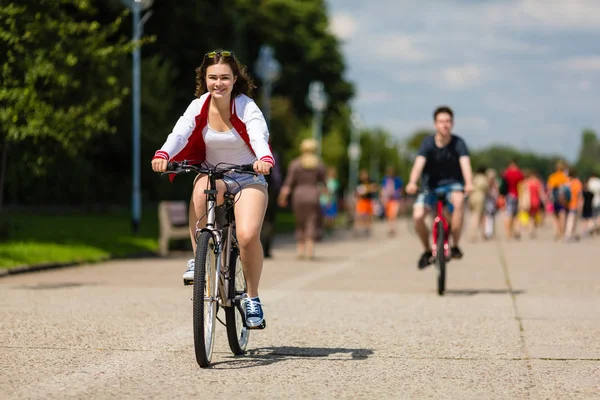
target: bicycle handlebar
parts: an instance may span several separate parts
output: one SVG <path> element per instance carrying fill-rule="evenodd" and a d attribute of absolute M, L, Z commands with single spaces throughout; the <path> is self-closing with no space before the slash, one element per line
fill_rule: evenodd
<path fill-rule="evenodd" d="M 255 175 L 259 175 L 254 170 L 253 164 L 233 165 L 229 165 L 226 167 L 218 167 L 211 168 L 203 167 L 202 164 L 190 164 L 186 161 L 180 162 L 172 161 L 167 164 L 167 169 L 164 173 L 172 173 L 179 174 L 185 172 L 194 171 L 203 174 L 210 174 L 220 176 L 230 172 L 236 172 Z"/>

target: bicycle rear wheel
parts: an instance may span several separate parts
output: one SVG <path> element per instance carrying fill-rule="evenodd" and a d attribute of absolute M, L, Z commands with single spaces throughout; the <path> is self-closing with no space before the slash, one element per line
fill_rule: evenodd
<path fill-rule="evenodd" d="M 197 362 L 201 367 L 206 367 L 210 364 L 213 350 L 215 329 L 216 328 L 217 300 L 216 270 L 217 262 L 214 238 L 210 232 L 202 232 L 197 242 L 195 261 L 194 279 L 193 300 L 193 320 L 195 353 Z"/>
<path fill-rule="evenodd" d="M 437 221 L 437 240 L 436 244 L 437 252 L 436 256 L 437 260 L 437 281 L 438 293 L 440 296 L 444 294 L 446 281 L 446 259 L 444 245 L 444 239 L 445 233 L 443 223 L 442 221 Z"/>
<path fill-rule="evenodd" d="M 239 249 L 233 246 L 230 257 L 230 271 L 231 277 L 229 285 L 229 297 L 235 299 L 232 307 L 225 308 L 226 322 L 226 327 L 229 344 L 231 351 L 236 355 L 241 355 L 245 353 L 249 337 L 249 330 L 245 325 L 245 312 L 241 303 L 241 298 L 246 292 L 246 282 L 239 253 Z"/>

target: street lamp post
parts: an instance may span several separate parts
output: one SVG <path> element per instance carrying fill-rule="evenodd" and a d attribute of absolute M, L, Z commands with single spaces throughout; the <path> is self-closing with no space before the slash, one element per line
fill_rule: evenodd
<path fill-rule="evenodd" d="M 133 19 L 133 30 L 132 39 L 134 46 L 132 53 L 133 65 L 132 70 L 132 104 L 133 108 L 132 113 L 132 147 L 133 151 L 132 202 L 132 230 L 135 235 L 139 232 L 141 217 L 141 129 L 141 54 L 139 43 L 143 33 L 143 26 L 153 12 L 150 10 L 141 17 L 141 12 L 151 7 L 153 0 L 121 0 L 132 11 Z"/>
<path fill-rule="evenodd" d="M 312 81 L 309 86 L 309 90 L 307 98 L 307 102 L 314 114 L 313 121 L 313 138 L 318 142 L 318 151 L 319 157 L 322 153 L 322 128 L 323 114 L 328 104 L 328 97 L 324 89 L 324 84 L 319 81 Z"/>
<path fill-rule="evenodd" d="M 348 149 L 349 162 L 348 191 L 348 199 L 354 192 L 358 178 L 358 167 L 361 154 L 360 137 L 359 137 L 361 125 L 360 117 L 354 112 L 351 116 L 351 142 Z"/>
<path fill-rule="evenodd" d="M 259 56 L 256 62 L 255 67 L 256 73 L 262 83 L 262 111 L 268 126 L 270 129 L 271 117 L 271 97 L 273 85 L 280 77 L 281 65 L 274 57 L 274 51 L 270 46 L 264 45 L 260 47 Z"/>

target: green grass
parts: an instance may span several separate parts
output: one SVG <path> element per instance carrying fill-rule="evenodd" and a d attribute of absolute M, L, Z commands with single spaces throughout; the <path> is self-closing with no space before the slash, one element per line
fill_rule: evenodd
<path fill-rule="evenodd" d="M 124 256 L 139 253 L 156 251 L 158 247 L 157 241 L 158 225 L 155 213 L 144 216 L 139 236 L 132 236 L 129 217 L 126 213 L 119 213 L 100 215 L 75 214 L 61 215 L 32 215 L 17 213 L 10 216 L 10 231 L 8 240 L 0 242 L 0 268 L 10 268 L 26 265 L 60 262 L 72 262 L 95 261 L 106 259 L 112 256 Z"/>
<path fill-rule="evenodd" d="M 25 213 L 10 213 L 9 222 L 0 222 L 8 232 L 8 239 L 0 240 L 0 268 L 13 268 L 21 266 L 54 263 L 87 262 L 103 260 L 112 257 L 118 257 L 158 251 L 158 223 L 156 210 L 149 210 L 144 212 L 139 235 L 135 236 L 131 233 L 130 216 L 123 212 L 98 215 L 77 213 L 57 215 L 29 215 Z M 294 218 L 290 213 L 282 212 L 277 215 L 276 233 L 282 233 L 293 231 Z"/>

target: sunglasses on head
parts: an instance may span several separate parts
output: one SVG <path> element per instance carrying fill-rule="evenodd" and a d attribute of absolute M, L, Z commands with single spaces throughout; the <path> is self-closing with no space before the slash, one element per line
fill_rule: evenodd
<path fill-rule="evenodd" d="M 235 54 L 231 51 L 215 51 L 204 54 L 206 55 L 204 56 L 211 59 L 217 57 L 233 57 L 234 55 Z"/>

